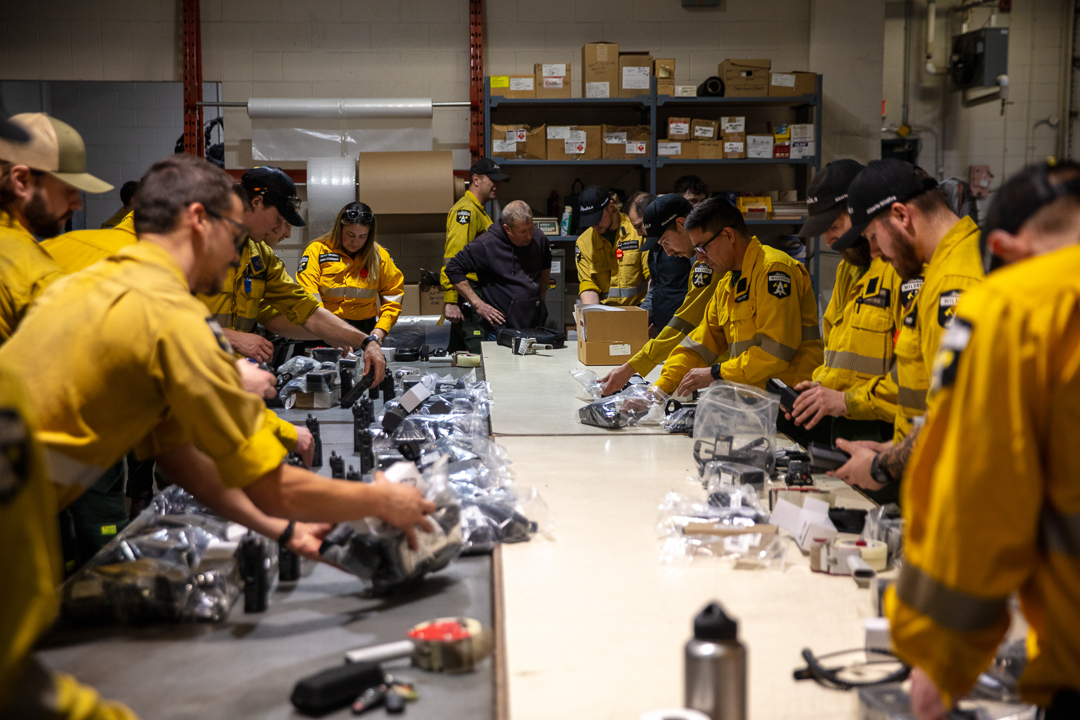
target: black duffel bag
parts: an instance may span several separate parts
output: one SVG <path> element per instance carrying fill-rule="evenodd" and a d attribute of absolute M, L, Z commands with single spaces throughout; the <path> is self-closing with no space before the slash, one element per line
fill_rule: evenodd
<path fill-rule="evenodd" d="M 512 347 L 514 338 L 534 338 L 537 345 L 550 345 L 555 349 L 565 348 L 565 332 L 542 327 L 528 329 L 516 329 L 504 328 L 498 331 L 496 338 L 497 344 L 506 347 Z"/>

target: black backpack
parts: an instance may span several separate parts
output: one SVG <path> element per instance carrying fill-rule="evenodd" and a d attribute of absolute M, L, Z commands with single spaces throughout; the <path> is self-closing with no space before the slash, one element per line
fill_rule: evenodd
<path fill-rule="evenodd" d="M 565 348 L 565 334 L 561 331 L 551 329 L 543 327 L 529 329 L 516 329 L 504 328 L 498 331 L 496 338 L 497 344 L 506 347 L 512 347 L 513 338 L 534 338 L 539 345 L 550 345 L 555 349 Z"/>

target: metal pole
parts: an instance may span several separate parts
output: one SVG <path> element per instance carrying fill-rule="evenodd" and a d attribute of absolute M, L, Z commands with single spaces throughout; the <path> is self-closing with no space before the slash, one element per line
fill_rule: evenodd
<path fill-rule="evenodd" d="M 248 102 L 244 101 L 208 101 L 204 102 L 200 101 L 195 104 L 199 107 L 225 107 L 248 108 Z M 435 102 L 431 103 L 432 107 L 470 107 L 472 102 L 466 101 L 458 102 Z"/>

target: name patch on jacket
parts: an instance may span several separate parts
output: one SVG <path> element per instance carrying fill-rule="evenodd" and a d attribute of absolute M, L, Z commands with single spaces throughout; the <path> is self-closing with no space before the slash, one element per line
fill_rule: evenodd
<path fill-rule="evenodd" d="M 693 267 L 691 279 L 692 286 L 696 288 L 700 288 L 708 286 L 711 282 L 713 274 L 712 268 L 703 263 L 696 263 Z"/>
<path fill-rule="evenodd" d="M 306 255 L 301 258 L 298 268 L 298 272 L 302 272 L 307 269 L 309 259 Z"/>
<path fill-rule="evenodd" d="M 883 288 L 874 294 L 870 295 L 870 285 L 868 283 L 867 294 L 858 300 L 863 304 L 884 309 L 890 308 L 891 292 L 888 288 Z M 876 285 L 876 279 L 873 280 L 873 285 Z"/>
<path fill-rule="evenodd" d="M 775 271 L 768 274 L 768 293 L 778 298 L 785 298 L 791 295 L 791 277 L 785 272 Z"/>
<path fill-rule="evenodd" d="M 258 255 L 253 255 L 250 261 L 251 267 L 255 275 L 262 273 L 266 270 L 266 268 L 262 258 Z"/>
<path fill-rule="evenodd" d="M 736 286 L 736 293 L 735 302 L 740 303 L 749 299 L 748 282 L 747 277 L 741 277 Z"/>
<path fill-rule="evenodd" d="M 28 429 L 21 416 L 14 408 L 0 408 L 0 504 L 4 504 L 13 499 L 29 480 L 29 434 Z"/>
<path fill-rule="evenodd" d="M 942 293 L 939 298 L 938 319 L 939 325 L 944 328 L 948 325 L 950 320 L 952 320 L 956 307 L 959 302 L 962 290 L 951 290 Z"/>
<path fill-rule="evenodd" d="M 470 223 L 471 215 L 471 211 L 467 209 L 459 209 L 456 214 L 456 222 L 461 225 L 467 225 Z"/>
<path fill-rule="evenodd" d="M 973 327 L 971 323 L 958 317 L 953 319 L 941 339 L 938 352 L 933 365 L 930 390 L 931 396 L 943 388 L 949 387 L 954 383 L 961 355 L 968 345 Z"/>
<path fill-rule="evenodd" d="M 319 264 L 334 262 L 340 262 L 341 258 L 341 255 L 337 253 L 324 253 L 319 255 Z"/>
<path fill-rule="evenodd" d="M 923 284 L 923 277 L 918 277 L 902 283 L 901 287 L 903 307 L 906 309 L 911 306 Z"/>
<path fill-rule="evenodd" d="M 206 320 L 220 348 L 231 355 L 233 351 L 230 344 L 225 336 L 219 323 L 213 317 L 207 317 Z"/>
<path fill-rule="evenodd" d="M 639 248 L 639 243 L 633 239 L 628 241 L 620 241 L 617 246 L 617 250 L 628 251 L 637 251 Z"/>

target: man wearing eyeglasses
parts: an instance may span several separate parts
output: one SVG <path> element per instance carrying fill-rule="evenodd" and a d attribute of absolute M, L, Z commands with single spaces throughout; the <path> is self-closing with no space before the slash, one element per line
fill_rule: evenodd
<path fill-rule="evenodd" d="M 749 237 L 742 214 L 723 197 L 713 197 L 699 203 L 687 217 L 684 226 L 699 258 L 709 265 L 722 279 L 706 310 L 704 320 L 670 353 L 656 386 L 666 393 L 687 396 L 719 379 L 762 387 L 769 378 L 778 378 L 792 387 L 809 378 L 824 359 L 815 298 L 806 268 L 781 250 L 762 245 L 756 238 Z M 727 352 L 728 360 L 717 362 Z"/>

